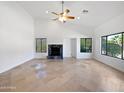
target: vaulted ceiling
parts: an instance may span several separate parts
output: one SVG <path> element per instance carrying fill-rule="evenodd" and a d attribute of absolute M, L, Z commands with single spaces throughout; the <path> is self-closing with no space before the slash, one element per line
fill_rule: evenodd
<path fill-rule="evenodd" d="M 68 8 L 69 9 L 71 10 L 70 15 L 73 15 L 77 17 L 79 16 L 80 17 L 79 21 L 78 19 L 76 19 L 72 21 L 69 21 L 76 24 L 78 24 L 83 25 L 89 27 L 94 27 L 94 28 L 106 22 L 111 19 L 124 13 L 124 2 L 122 1 L 65 1 L 64 4 L 64 9 Z M 22 1 L 20 2 L 16 2 L 19 4 L 32 16 L 35 18 L 33 19 L 42 19 L 47 21 L 52 19 L 50 18 L 55 18 L 56 16 L 50 13 L 46 14 L 46 11 L 53 12 L 53 11 L 56 12 L 60 13 L 61 11 L 61 2 L 59 1 L 27 1 L 27 2 Z M 80 12 L 84 9 L 87 9 L 88 11 L 88 13 L 87 14 L 83 14 Z"/>

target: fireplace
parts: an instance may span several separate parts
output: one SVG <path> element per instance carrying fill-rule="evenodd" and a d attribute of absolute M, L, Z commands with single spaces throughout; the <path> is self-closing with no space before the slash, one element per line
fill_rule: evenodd
<path fill-rule="evenodd" d="M 48 45 L 48 59 L 63 59 L 63 45 Z"/>

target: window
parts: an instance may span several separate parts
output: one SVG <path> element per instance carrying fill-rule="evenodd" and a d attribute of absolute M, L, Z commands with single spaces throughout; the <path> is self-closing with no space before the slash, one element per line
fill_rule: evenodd
<path fill-rule="evenodd" d="M 107 53 L 106 50 L 107 46 L 105 45 L 107 45 L 106 41 L 107 43 L 107 38 L 108 37 L 104 36 L 102 38 L 102 52 L 101 50 L 102 54 L 106 54 Z"/>
<path fill-rule="evenodd" d="M 122 56 L 122 34 L 115 34 L 117 35 L 112 35 L 107 37 L 107 55 L 114 57 L 121 58 Z"/>
<path fill-rule="evenodd" d="M 80 52 L 92 52 L 92 38 L 81 38 L 80 41 Z"/>
<path fill-rule="evenodd" d="M 101 48 L 101 52 L 102 54 L 117 58 L 124 59 L 124 55 L 123 57 L 124 51 L 124 45 L 123 47 L 124 43 L 124 39 L 123 41 L 124 37 L 123 39 L 124 35 L 124 33 L 119 33 L 110 35 L 104 36 L 102 36 L 101 40 L 102 38 Z"/>
<path fill-rule="evenodd" d="M 46 38 L 36 38 L 36 52 L 46 52 L 47 50 Z"/>
<path fill-rule="evenodd" d="M 122 43 L 123 49 L 123 60 L 124 58 L 124 34 L 123 32 L 123 38 L 122 36 L 123 45 Z"/>
<path fill-rule="evenodd" d="M 81 38 L 80 43 L 81 50 L 79 51 L 83 52 L 86 52 L 85 45 L 85 39 L 83 38 Z"/>

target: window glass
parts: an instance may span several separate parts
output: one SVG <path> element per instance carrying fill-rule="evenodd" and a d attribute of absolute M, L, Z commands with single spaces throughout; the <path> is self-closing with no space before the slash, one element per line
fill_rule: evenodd
<path fill-rule="evenodd" d="M 46 50 L 46 39 L 42 39 L 42 52 L 46 52 L 47 48 Z"/>
<path fill-rule="evenodd" d="M 36 52 L 41 52 L 41 39 L 36 39 Z"/>
<path fill-rule="evenodd" d="M 87 39 L 86 40 L 86 52 L 91 52 L 92 50 L 92 40 L 93 39 L 89 38 Z"/>
<path fill-rule="evenodd" d="M 86 52 L 85 45 L 85 38 L 81 38 L 80 41 L 81 52 Z"/>
<path fill-rule="evenodd" d="M 106 54 L 106 42 L 107 44 L 106 40 L 107 42 L 107 37 L 105 36 L 103 37 L 102 38 L 102 46 L 101 44 L 102 48 L 102 54 Z"/>
<path fill-rule="evenodd" d="M 36 38 L 36 52 L 46 52 L 47 49 L 46 38 Z"/>
<path fill-rule="evenodd" d="M 92 52 L 92 39 L 90 38 L 81 38 L 80 41 L 80 52 Z"/>
<path fill-rule="evenodd" d="M 124 32 L 123 34 L 123 60 L 124 58 Z"/>
<path fill-rule="evenodd" d="M 118 34 L 114 35 L 111 35 L 107 37 L 107 55 L 114 57 L 121 58 L 122 58 L 122 34 Z"/>

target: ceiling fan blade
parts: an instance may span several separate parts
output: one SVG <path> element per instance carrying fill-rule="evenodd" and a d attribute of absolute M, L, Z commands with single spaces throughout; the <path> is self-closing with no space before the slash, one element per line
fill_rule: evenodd
<path fill-rule="evenodd" d="M 51 19 L 55 21 L 59 19 L 57 18 L 53 19 Z"/>
<path fill-rule="evenodd" d="M 75 17 L 73 16 L 64 16 L 68 19 L 75 19 Z"/>
<path fill-rule="evenodd" d="M 60 15 L 54 12 L 51 12 L 53 14 L 58 15 Z"/>
<path fill-rule="evenodd" d="M 64 13 L 60 13 L 59 15 L 63 16 Z"/>

